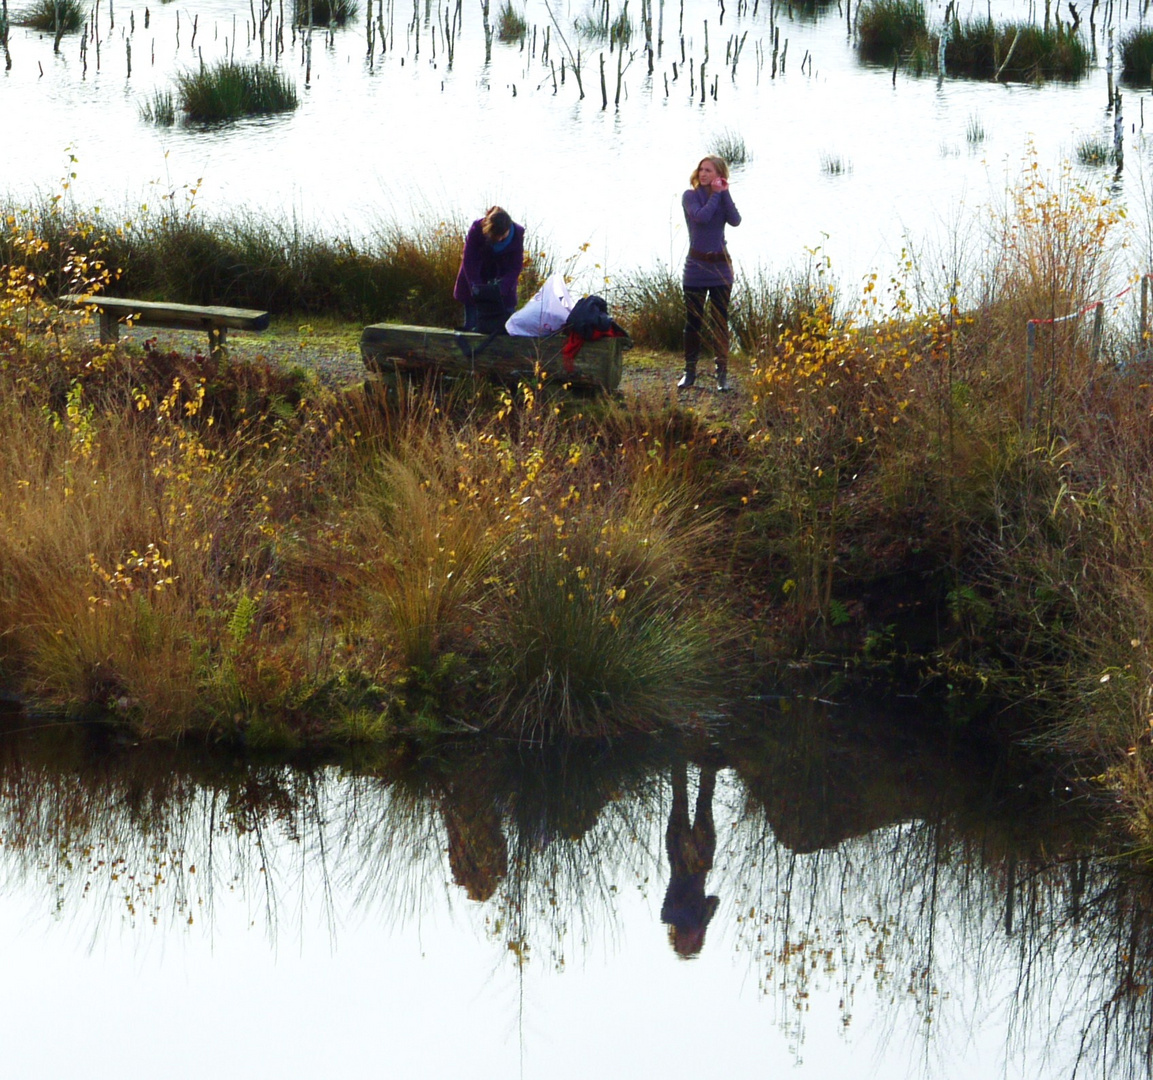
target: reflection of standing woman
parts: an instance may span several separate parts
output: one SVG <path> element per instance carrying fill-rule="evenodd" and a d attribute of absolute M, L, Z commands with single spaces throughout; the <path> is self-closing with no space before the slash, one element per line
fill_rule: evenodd
<path fill-rule="evenodd" d="M 718 897 L 706 895 L 705 886 L 707 875 L 712 868 L 716 844 L 712 805 L 715 787 L 716 768 L 701 766 L 694 817 L 690 823 L 687 767 L 683 762 L 674 768 L 672 776 L 672 802 L 666 833 L 666 847 L 670 868 L 670 877 L 661 911 L 661 920 L 669 926 L 670 942 L 678 955 L 686 959 L 697 955 L 703 947 L 706 929 L 719 903 Z"/>
<path fill-rule="evenodd" d="M 690 248 L 685 264 L 683 281 L 686 309 L 684 337 L 685 369 L 677 387 L 686 388 L 695 385 L 697 362 L 700 353 L 702 324 L 707 307 L 711 308 L 711 334 L 716 360 L 717 389 L 721 391 L 729 389 L 727 375 L 729 344 L 728 310 L 733 280 L 732 262 L 726 249 L 724 231 L 726 225 L 739 226 L 741 218 L 729 191 L 727 162 L 716 156 L 708 156 L 702 159 L 690 177 L 690 186 L 681 199 L 689 234 Z"/>
<path fill-rule="evenodd" d="M 478 321 L 478 297 L 488 285 L 497 287 L 506 318 L 516 309 L 518 281 L 524 264 L 524 227 L 513 222 L 510 215 L 498 205 L 489 208 L 484 217 L 473 222 L 466 236 L 460 269 L 455 283 L 453 297 L 464 306 L 465 330 L 476 330 Z"/>

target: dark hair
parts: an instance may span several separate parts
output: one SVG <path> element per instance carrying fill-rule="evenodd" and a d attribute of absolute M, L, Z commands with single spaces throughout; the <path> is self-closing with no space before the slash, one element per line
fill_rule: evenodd
<path fill-rule="evenodd" d="M 486 238 L 490 241 L 499 240 L 509 233 L 513 226 L 512 218 L 504 209 L 498 206 L 493 206 L 488 209 L 483 219 L 482 230 Z"/>

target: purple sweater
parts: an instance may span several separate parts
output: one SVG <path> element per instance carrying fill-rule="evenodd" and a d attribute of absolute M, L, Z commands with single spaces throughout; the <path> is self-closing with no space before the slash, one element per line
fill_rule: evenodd
<path fill-rule="evenodd" d="M 510 311 L 516 309 L 518 280 L 524 264 L 524 226 L 513 224 L 511 241 L 500 253 L 495 252 L 484 236 L 482 229 L 483 219 L 477 219 L 470 227 L 466 236 L 461 265 L 455 284 L 453 294 L 454 299 L 465 304 L 473 304 L 472 287 L 499 280 L 506 308 Z"/>
<path fill-rule="evenodd" d="M 687 288 L 707 288 L 711 286 L 733 285 L 733 269 L 727 257 L 715 261 L 693 258 L 694 253 L 726 253 L 724 230 L 726 225 L 738 226 L 742 220 L 729 190 L 717 193 L 705 188 L 690 188 L 683 194 L 682 203 L 689 234 L 690 250 L 684 268 L 683 285 Z"/>

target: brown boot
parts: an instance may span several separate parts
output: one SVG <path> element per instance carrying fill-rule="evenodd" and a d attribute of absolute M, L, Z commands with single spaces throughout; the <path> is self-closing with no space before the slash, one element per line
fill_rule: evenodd
<path fill-rule="evenodd" d="M 677 384 L 678 389 L 692 388 L 695 384 L 700 347 L 700 335 L 698 331 L 685 329 L 684 334 L 684 371 Z"/>

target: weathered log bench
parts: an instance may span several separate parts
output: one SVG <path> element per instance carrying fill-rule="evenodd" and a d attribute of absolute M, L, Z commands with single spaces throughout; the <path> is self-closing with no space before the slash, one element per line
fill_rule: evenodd
<path fill-rule="evenodd" d="M 563 353 L 569 334 L 562 332 L 539 338 L 501 335 L 496 336 L 418 326 L 379 324 L 364 327 L 360 341 L 361 355 L 366 368 L 387 384 L 395 384 L 402 375 L 414 381 L 434 376 L 447 378 L 480 377 L 509 387 L 533 378 L 538 368 L 552 383 L 576 390 L 612 392 L 620 386 L 624 351 L 632 346 L 628 336 L 605 337 L 585 342 L 571 358 Z"/>
<path fill-rule="evenodd" d="M 199 306 L 160 302 L 152 302 L 100 295 L 69 294 L 61 297 L 62 302 L 100 312 L 100 339 L 102 343 L 113 343 L 118 340 L 120 323 L 128 321 L 135 325 L 201 331 L 208 333 L 210 351 L 214 353 L 224 347 L 228 329 L 259 331 L 267 328 L 270 320 L 269 312 L 220 306 Z"/>

